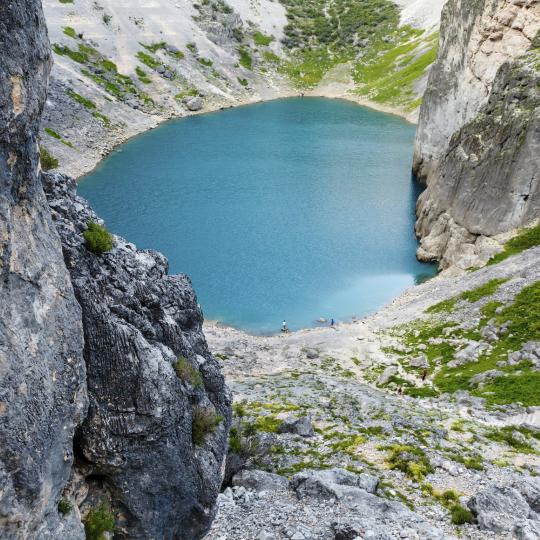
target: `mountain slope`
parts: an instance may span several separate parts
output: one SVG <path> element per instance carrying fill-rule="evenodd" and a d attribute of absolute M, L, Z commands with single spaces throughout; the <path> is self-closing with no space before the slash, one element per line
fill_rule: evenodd
<path fill-rule="evenodd" d="M 246 0 L 195 2 L 188 0 L 173 2 L 168 0 L 128 2 L 77 0 L 71 3 L 46 0 L 44 6 L 55 57 L 49 96 L 44 115 L 42 135 L 44 145 L 57 160 L 62 171 L 78 176 L 92 168 L 100 158 L 127 137 L 151 128 L 167 118 L 301 93 L 339 97 L 365 102 L 415 118 L 424 88 L 429 66 L 435 57 L 438 16 L 442 1 L 426 4 L 417 0 L 400 2 L 404 12 L 388 0 L 358 1 L 354 2 L 311 0 L 299 4 L 286 0 L 281 3 L 267 0 L 255 3 Z"/>

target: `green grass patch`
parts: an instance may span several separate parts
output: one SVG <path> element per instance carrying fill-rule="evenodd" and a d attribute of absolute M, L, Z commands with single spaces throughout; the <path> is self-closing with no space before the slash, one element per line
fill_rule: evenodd
<path fill-rule="evenodd" d="M 180 356 L 174 365 L 175 372 L 179 378 L 187 383 L 194 388 L 198 388 L 203 386 L 203 381 L 202 376 L 199 370 L 192 365 L 184 356 Z"/>
<path fill-rule="evenodd" d="M 501 428 L 491 430 L 484 435 L 489 439 L 498 442 L 504 442 L 515 450 L 519 452 L 528 454 L 536 452 L 534 448 L 529 442 L 525 442 L 522 438 L 515 435 L 516 431 L 521 435 L 525 436 L 518 426 L 506 426 Z"/>
<path fill-rule="evenodd" d="M 139 42 L 140 45 L 149 51 L 153 53 L 155 53 L 159 50 L 167 48 L 166 47 L 166 42 L 162 41 L 163 42 L 158 42 L 151 44 L 146 44 Z"/>
<path fill-rule="evenodd" d="M 68 95 L 77 102 L 82 105 L 87 109 L 92 110 L 96 109 L 96 106 L 94 102 L 73 91 L 69 90 Z"/>
<path fill-rule="evenodd" d="M 404 393 L 410 397 L 419 398 L 425 398 L 436 397 L 440 394 L 437 390 L 430 386 L 424 386 L 422 387 L 408 387 L 404 389 Z"/>
<path fill-rule="evenodd" d="M 253 70 L 253 60 L 251 55 L 249 51 L 246 47 L 241 47 L 238 49 L 239 57 L 239 64 L 245 68 L 249 70 Z"/>
<path fill-rule="evenodd" d="M 140 66 L 136 66 L 135 71 L 139 80 L 143 83 L 145 84 L 149 84 L 152 82 L 148 75 Z"/>
<path fill-rule="evenodd" d="M 46 147 L 40 145 L 39 149 L 40 151 L 40 161 L 42 170 L 46 172 L 47 171 L 54 169 L 58 167 L 59 163 L 58 159 L 51 154 Z"/>
<path fill-rule="evenodd" d="M 192 440 L 195 445 L 202 445 L 206 439 L 208 435 L 212 434 L 223 420 L 223 418 L 212 410 L 201 406 L 197 406 L 193 409 L 192 420 Z"/>
<path fill-rule="evenodd" d="M 444 313 L 448 313 L 452 312 L 457 302 L 457 298 L 450 298 L 437 303 L 431 306 L 425 310 L 425 313 L 432 314 Z"/>
<path fill-rule="evenodd" d="M 210 67 L 213 65 L 213 61 L 211 59 L 203 57 L 198 57 L 197 60 L 200 64 L 206 67 Z"/>
<path fill-rule="evenodd" d="M 538 390 L 540 383 L 540 373 L 533 371 L 526 365 L 521 365 L 517 368 L 522 372 L 516 372 L 516 367 L 497 367 L 496 362 L 507 360 L 509 353 L 522 349 L 523 343 L 540 340 L 540 280 L 522 289 L 516 296 L 513 303 L 504 306 L 500 313 L 491 312 L 493 305 L 489 308 L 496 325 L 507 324 L 507 331 L 501 334 L 498 341 L 494 342 L 491 351 L 480 356 L 478 362 L 471 363 L 453 368 L 442 367 L 433 380 L 440 391 L 452 393 L 462 389 L 471 390 L 470 380 L 474 375 L 495 368 L 505 372 L 505 376 L 489 380 L 482 388 L 472 390 L 473 394 L 485 398 L 489 405 L 500 405 L 519 402 L 526 406 L 540 405 L 540 394 Z M 472 299 L 476 298 L 480 293 L 475 290 Z M 494 283 L 491 287 L 501 285 Z"/>
<path fill-rule="evenodd" d="M 269 433 L 276 433 L 278 429 L 282 422 L 283 421 L 272 415 L 266 415 L 264 416 L 260 415 L 255 419 L 254 426 L 256 430 Z"/>
<path fill-rule="evenodd" d="M 74 148 L 73 144 L 69 141 L 66 140 L 62 137 L 55 131 L 51 128 L 46 127 L 44 130 L 45 132 L 54 138 L 58 140 L 63 144 L 71 148 Z"/>
<path fill-rule="evenodd" d="M 278 56 L 274 53 L 270 51 L 264 51 L 263 54 L 263 59 L 267 62 L 274 64 L 279 64 L 281 60 L 279 56 Z"/>
<path fill-rule="evenodd" d="M 420 105 L 421 99 L 416 95 L 415 84 L 426 72 L 429 67 L 436 59 L 438 46 L 438 33 L 433 34 L 425 38 L 418 36 L 418 31 L 409 27 L 403 27 L 393 32 L 394 43 L 383 40 L 374 42 L 364 57 L 356 64 L 353 75 L 355 82 L 360 85 L 358 93 L 376 102 L 385 103 L 403 107 L 407 110 L 413 110 Z"/>
<path fill-rule="evenodd" d="M 77 37 L 77 35 L 75 31 L 72 27 L 66 26 L 68 27 L 64 27 L 63 32 L 66 36 L 76 39 Z"/>
<path fill-rule="evenodd" d="M 488 261 L 488 265 L 496 264 L 513 255 L 520 253 L 525 250 L 540 245 L 540 223 L 534 227 L 525 229 L 516 236 L 504 244 L 504 248 L 503 251 L 497 254 Z"/>
<path fill-rule="evenodd" d="M 181 100 L 186 97 L 191 96 L 195 97 L 199 95 L 199 93 L 198 89 L 194 87 L 190 87 L 175 95 L 175 99 L 180 100 Z M 221 359 L 225 359 L 228 357 L 224 356 L 226 357 Z M 218 355 L 215 356 L 219 357 Z"/>
<path fill-rule="evenodd" d="M 501 279 L 495 279 L 491 280 L 480 286 L 472 290 L 467 291 L 461 294 L 460 298 L 469 302 L 472 303 L 476 302 L 485 297 L 493 295 L 501 285 L 509 280 L 509 278 L 505 278 Z"/>
<path fill-rule="evenodd" d="M 271 44 L 274 40 L 274 37 L 265 35 L 259 31 L 256 31 L 253 35 L 253 41 L 255 45 L 260 46 L 267 46 Z"/>
<path fill-rule="evenodd" d="M 137 59 L 142 63 L 148 67 L 152 69 L 155 69 L 161 65 L 161 62 L 160 62 L 154 57 L 142 51 L 138 51 L 136 55 Z"/>

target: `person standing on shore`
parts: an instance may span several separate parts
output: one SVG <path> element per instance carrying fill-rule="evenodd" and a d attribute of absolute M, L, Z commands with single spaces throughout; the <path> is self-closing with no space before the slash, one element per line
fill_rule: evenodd
<path fill-rule="evenodd" d="M 282 329 L 281 331 L 285 333 L 288 332 L 287 322 L 284 320 L 283 319 L 282 325 Z"/>

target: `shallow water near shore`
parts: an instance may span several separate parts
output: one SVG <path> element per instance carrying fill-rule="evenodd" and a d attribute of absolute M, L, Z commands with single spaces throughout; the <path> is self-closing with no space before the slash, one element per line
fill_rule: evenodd
<path fill-rule="evenodd" d="M 396 116 L 380 113 L 345 101 L 320 98 L 290 98 L 171 121 L 124 144 L 79 183 L 79 194 L 87 198 L 112 231 L 137 244 L 139 248 L 157 249 L 169 257 L 171 273 L 187 273 L 191 278 L 206 317 L 255 333 L 271 333 L 278 331 L 284 318 L 292 330 L 316 325 L 317 318 L 343 320 L 373 312 L 412 284 L 435 274 L 435 266 L 419 262 L 415 259 L 414 206 L 418 193 L 410 174 L 415 127 Z"/>

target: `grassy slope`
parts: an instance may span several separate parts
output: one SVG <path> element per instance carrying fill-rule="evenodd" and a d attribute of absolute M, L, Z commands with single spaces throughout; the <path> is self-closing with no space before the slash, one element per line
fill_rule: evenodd
<path fill-rule="evenodd" d="M 323 0 L 282 0 L 287 9 L 288 24 L 285 30 L 286 35 L 285 44 L 290 50 L 290 58 L 281 63 L 281 69 L 299 89 L 309 89 L 315 87 L 329 70 L 338 64 L 351 63 L 351 75 L 357 87 L 357 93 L 379 103 L 397 106 L 408 112 L 420 106 L 421 98 L 416 85 L 436 57 L 439 34 L 424 35 L 422 30 L 399 26 L 399 9 L 387 0 L 350 1 L 338 0 L 330 2 Z"/>
<path fill-rule="evenodd" d="M 485 398 L 489 405 L 501 405 L 518 402 L 526 406 L 540 405 L 540 372 L 536 370 L 531 359 L 524 358 L 514 365 L 506 363 L 511 353 L 521 350 L 526 343 L 540 340 L 540 281 L 530 283 L 517 292 L 511 301 L 504 302 L 493 296 L 510 280 L 506 279 L 492 279 L 479 287 L 433 305 L 425 311 L 426 317 L 394 329 L 392 333 L 401 343 L 401 347 L 388 347 L 386 351 L 399 357 L 401 364 L 412 378 L 405 379 L 396 376 L 388 382 L 389 386 L 403 386 L 406 393 L 420 397 L 466 390 L 477 396 Z M 484 347 L 474 360 L 458 365 L 454 363 L 456 353 L 472 343 L 480 344 Z M 426 384 L 421 384 L 420 379 L 423 369 L 410 367 L 409 359 L 424 354 L 428 362 Z M 506 258 L 520 241 L 519 237 L 531 239 L 534 230 L 529 230 L 509 243 L 510 247 L 498 258 Z M 475 382 L 472 377 L 496 369 L 500 374 L 483 382 Z M 488 341 L 481 333 L 488 324 L 497 333 L 497 338 Z M 534 244 L 527 243 L 528 248 L 540 244 L 538 237 Z"/>

